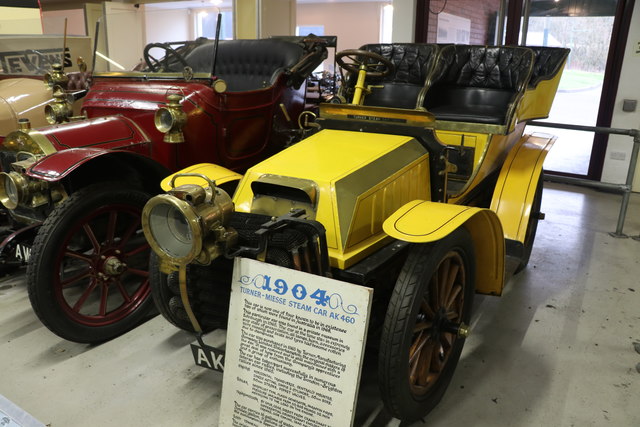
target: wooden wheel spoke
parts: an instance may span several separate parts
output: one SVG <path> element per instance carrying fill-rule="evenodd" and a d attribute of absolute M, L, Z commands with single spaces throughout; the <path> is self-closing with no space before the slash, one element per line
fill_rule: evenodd
<path fill-rule="evenodd" d="M 421 309 L 424 314 L 426 314 L 429 319 L 433 319 L 435 317 L 435 313 L 434 311 L 429 304 L 429 303 L 426 298 L 423 297 L 421 301 Z"/>
<path fill-rule="evenodd" d="M 61 281 L 60 284 L 62 288 L 68 287 L 77 282 L 88 277 L 90 277 L 92 271 L 88 268 L 71 277 Z"/>
<path fill-rule="evenodd" d="M 120 247 L 124 247 L 127 243 L 133 234 L 140 226 L 141 221 L 140 217 L 136 217 L 130 224 L 130 225 L 125 231 L 122 236 L 122 238 L 120 242 Z"/>
<path fill-rule="evenodd" d="M 436 312 L 439 306 L 439 290 L 440 292 L 439 285 L 439 272 L 437 269 L 430 281 L 428 289 L 430 290 L 430 301 L 431 303 L 430 305 Z"/>
<path fill-rule="evenodd" d="M 91 282 L 87 288 L 76 302 L 72 308 L 72 310 L 78 313 L 88 298 L 95 288 L 98 282 L 94 279 L 92 279 Z"/>
<path fill-rule="evenodd" d="M 450 274 L 450 270 L 451 258 L 447 256 L 438 268 L 438 288 L 437 299 L 438 307 L 444 306 L 448 293 L 448 286 Z"/>
<path fill-rule="evenodd" d="M 115 236 L 115 230 L 117 221 L 117 217 L 118 215 L 117 211 L 110 211 L 109 215 L 106 232 L 106 241 L 104 241 L 108 244 L 112 244 L 114 242 Z"/>
<path fill-rule="evenodd" d="M 431 360 L 431 371 L 435 373 L 440 373 L 442 370 L 444 364 L 441 355 L 442 347 L 439 342 L 438 345 L 434 345 L 433 348 Z"/>
<path fill-rule="evenodd" d="M 456 282 L 459 277 L 458 277 L 460 270 L 460 265 L 457 263 L 455 263 L 449 267 L 449 276 L 447 282 L 445 286 L 446 291 L 445 291 L 442 302 L 442 305 L 446 307 L 450 299 L 451 293 L 454 287 Z"/>
<path fill-rule="evenodd" d="M 440 344 L 442 345 L 442 349 L 445 356 L 445 359 L 447 354 L 453 346 L 454 338 L 453 334 L 449 333 L 444 333 L 440 335 Z"/>
<path fill-rule="evenodd" d="M 462 285 L 458 285 L 453 288 L 451 293 L 445 305 L 446 310 L 451 310 L 458 297 L 462 292 Z"/>
<path fill-rule="evenodd" d="M 413 359 L 417 356 L 422 348 L 428 340 L 428 334 L 421 331 L 418 336 L 413 342 L 409 350 L 409 360 L 412 364 Z"/>
<path fill-rule="evenodd" d="M 132 274 L 133 274 L 137 276 L 144 277 L 149 277 L 149 272 L 144 270 L 137 269 L 131 268 L 129 268 L 125 271 Z"/>
<path fill-rule="evenodd" d="M 92 263 L 92 260 L 90 256 L 83 254 L 79 252 L 68 249 L 66 249 L 64 255 L 68 257 L 78 259 L 84 261 L 88 263 Z"/>
<path fill-rule="evenodd" d="M 127 292 L 122 283 L 120 280 L 117 280 L 116 282 L 116 286 L 118 289 L 118 290 L 127 304 L 129 302 L 131 301 L 131 297 L 130 296 Z"/>
<path fill-rule="evenodd" d="M 83 228 L 92 245 L 95 252 L 99 252 L 100 248 L 100 245 L 91 227 L 88 223 L 84 223 L 86 224 L 83 224 Z"/>
<path fill-rule="evenodd" d="M 458 318 L 459 317 L 459 313 L 457 311 L 453 310 L 449 310 L 446 312 L 446 316 L 449 321 L 451 321 Z"/>
<path fill-rule="evenodd" d="M 416 376 L 416 380 L 411 382 L 420 386 L 424 386 L 428 385 L 429 379 L 431 360 L 433 353 L 432 348 L 435 344 L 431 341 L 421 352 L 417 362 Z"/>
<path fill-rule="evenodd" d="M 150 245 L 145 241 L 143 244 L 132 250 L 126 253 L 125 254 L 126 257 L 128 257 L 136 255 L 150 248 Z"/>
<path fill-rule="evenodd" d="M 99 313 L 101 316 L 105 316 L 107 311 L 108 294 L 109 290 L 109 286 L 105 283 L 102 287 L 101 292 L 100 305 L 99 309 Z"/>
<path fill-rule="evenodd" d="M 414 334 L 422 331 L 428 331 L 432 328 L 433 324 L 433 322 L 427 321 L 423 321 L 415 324 L 413 331 Z"/>

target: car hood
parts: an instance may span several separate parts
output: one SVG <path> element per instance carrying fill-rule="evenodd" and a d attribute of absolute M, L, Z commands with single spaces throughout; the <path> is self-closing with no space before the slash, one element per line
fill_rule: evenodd
<path fill-rule="evenodd" d="M 12 78 L 10 79 L 0 80 L 0 135 L 6 135 L 17 128 L 17 120 L 21 118 L 29 118 L 33 127 L 43 126 L 47 124 L 44 114 L 44 107 L 52 98 L 52 91 L 44 85 L 42 80 L 26 78 Z"/>

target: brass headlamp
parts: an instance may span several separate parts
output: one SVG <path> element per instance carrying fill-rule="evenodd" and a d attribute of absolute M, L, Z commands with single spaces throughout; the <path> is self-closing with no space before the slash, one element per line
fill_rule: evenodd
<path fill-rule="evenodd" d="M 62 65 L 58 63 L 52 64 L 52 71 L 49 73 L 45 73 L 44 78 L 44 82 L 48 87 L 55 88 L 55 86 L 59 86 L 63 88 L 66 88 L 68 84 L 69 78 L 64 72 Z"/>
<path fill-rule="evenodd" d="M 188 184 L 173 188 L 166 194 L 155 196 L 148 201 L 142 212 L 142 224 L 145 236 L 151 247 L 162 260 L 173 265 L 184 265 L 195 261 L 204 265 L 208 264 L 214 259 L 223 254 L 224 250 L 237 241 L 237 233 L 226 227 L 235 208 L 229 195 L 223 190 L 219 188 L 206 176 L 199 174 L 177 174 L 171 182 L 172 187 L 176 177 L 184 176 L 196 176 L 204 179 L 208 184 L 207 188 L 194 184 Z"/>
<path fill-rule="evenodd" d="M 167 143 L 181 143 L 185 141 L 182 130 L 187 120 L 187 116 L 184 112 L 180 103 L 182 96 L 178 94 L 171 94 L 166 97 L 168 102 L 165 107 L 162 107 L 157 110 L 154 117 L 154 122 L 157 130 L 165 134 L 163 141 Z"/>
<path fill-rule="evenodd" d="M 67 96 L 61 86 L 55 86 L 53 96 L 55 100 L 45 106 L 45 118 L 49 124 L 57 124 L 69 121 L 73 113 L 73 108 L 67 97 Z"/>
<path fill-rule="evenodd" d="M 60 185 L 52 185 L 47 182 L 36 179 L 32 179 L 25 175 L 25 171 L 40 157 L 32 153 L 18 152 L 18 158 L 24 158 L 11 164 L 13 170 L 8 172 L 0 172 L 0 201 L 7 209 L 14 210 L 20 205 L 34 208 L 49 203 L 50 201 L 57 202 L 66 197 L 66 194 Z"/>
<path fill-rule="evenodd" d="M 4 172 L 0 172 L 0 202 L 8 209 L 14 210 L 20 203 L 25 201 L 25 196 L 28 191 L 29 182 L 24 176 L 16 172 L 12 171 L 8 173 Z"/>

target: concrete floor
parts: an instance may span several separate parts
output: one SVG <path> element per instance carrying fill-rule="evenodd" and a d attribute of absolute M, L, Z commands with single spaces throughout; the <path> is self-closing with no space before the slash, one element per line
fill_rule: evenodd
<path fill-rule="evenodd" d="M 632 343 L 640 340 L 640 240 L 612 238 L 608 233 L 616 227 L 620 196 L 546 182 L 542 205 L 547 219 L 540 223 L 536 243 L 528 269 L 511 279 L 502 298 L 476 296 L 472 332 L 451 385 L 440 405 L 419 426 L 640 426 L 640 372 L 636 371 L 640 358 Z M 118 339 L 95 347 L 60 340 L 41 325 L 31 309 L 21 274 L 0 280 L 0 394 L 43 423 L 54 426 L 216 426 L 222 379 L 219 374 L 194 366 L 188 345 L 193 339 L 189 334 L 179 331 L 159 316 Z M 633 235 L 640 234 L 640 195 L 633 196 L 624 230 Z M 208 345 L 223 345 L 224 334 L 217 332 L 205 337 Z M 9 402 L 0 399 L 0 410 L 10 411 Z M 366 367 L 362 378 L 371 378 L 370 368 Z M 396 419 L 384 424 L 400 425 Z"/>

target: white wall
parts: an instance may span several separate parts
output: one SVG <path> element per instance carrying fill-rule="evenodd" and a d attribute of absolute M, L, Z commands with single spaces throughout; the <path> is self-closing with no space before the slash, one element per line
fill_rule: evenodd
<path fill-rule="evenodd" d="M 72 36 L 86 36 L 86 30 L 84 10 L 80 8 L 81 9 L 74 9 L 47 11 L 42 11 L 42 24 L 44 34 L 64 34 L 65 18 L 67 19 L 67 35 Z"/>
<path fill-rule="evenodd" d="M 374 1 L 366 2 L 324 3 L 302 3 L 297 5 L 297 15 L 296 26 L 307 26 L 324 25 L 324 35 L 337 35 L 338 50 L 351 49 L 356 49 L 367 43 L 378 43 L 380 36 L 380 24 L 381 8 L 386 4 Z"/>
<path fill-rule="evenodd" d="M 0 34 L 42 34 L 42 25 L 39 8 L 2 7 L 0 7 Z"/>
<path fill-rule="evenodd" d="M 192 28 L 193 15 L 189 9 L 155 10 L 146 9 L 145 13 L 146 43 L 159 42 L 184 41 L 193 39 Z"/>
<path fill-rule="evenodd" d="M 640 54 L 634 53 L 640 41 L 640 2 L 636 0 L 631 22 L 615 104 L 612 126 L 616 128 L 640 129 L 640 84 L 637 79 L 640 74 Z M 633 142 L 633 138 L 626 136 L 610 135 L 604 166 L 602 180 L 603 182 L 620 183 L 625 183 Z M 622 112 L 623 99 L 633 99 L 638 100 L 638 109 L 634 112 Z M 640 167 L 636 167 L 633 190 L 640 191 Z M 613 157 L 619 157 L 622 152 L 626 159 L 622 160 L 611 159 Z"/>
<path fill-rule="evenodd" d="M 394 8 L 393 15 L 393 20 L 392 41 L 395 43 L 410 43 L 415 41 L 415 18 L 416 0 L 396 0 L 392 3 Z"/>

